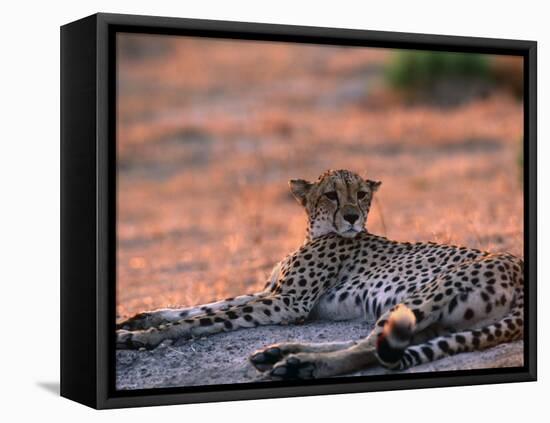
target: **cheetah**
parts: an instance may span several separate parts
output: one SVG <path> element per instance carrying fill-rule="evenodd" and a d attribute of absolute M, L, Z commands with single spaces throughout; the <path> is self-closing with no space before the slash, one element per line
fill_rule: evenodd
<path fill-rule="evenodd" d="M 357 319 L 374 322 L 374 328 L 366 338 L 357 341 L 318 343 L 282 343 L 268 346 L 250 355 L 249 360 L 255 368 L 271 379 L 304 379 L 329 377 L 358 371 L 378 363 L 389 369 L 403 369 L 463 352 L 483 349 L 523 338 L 524 273 L 522 260 L 510 254 L 485 252 L 467 247 L 423 242 L 399 242 L 369 233 L 366 224 L 373 196 L 382 183 L 366 179 L 348 170 L 332 170 L 324 173 L 314 182 L 298 179 L 289 182 L 291 192 L 305 210 L 308 222 L 306 238 L 302 246 L 275 266 L 264 289 L 260 292 L 190 308 L 158 310 L 139 314 L 117 325 L 117 348 L 154 348 L 165 340 L 179 340 L 262 325 L 287 324 L 310 319 L 335 321 Z"/>

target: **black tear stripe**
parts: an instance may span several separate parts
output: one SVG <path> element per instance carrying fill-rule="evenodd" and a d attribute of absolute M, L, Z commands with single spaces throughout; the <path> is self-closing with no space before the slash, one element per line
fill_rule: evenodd
<path fill-rule="evenodd" d="M 366 215 L 364 211 L 361 207 L 360 205 L 360 201 L 358 199 L 357 204 L 357 206 L 363 216 L 364 219 Z"/>
<path fill-rule="evenodd" d="M 360 203 L 362 202 L 357 198 L 357 206 L 361 212 L 364 218 L 366 218 L 366 216 L 365 212 L 361 207 Z"/>
<path fill-rule="evenodd" d="M 336 215 L 338 212 L 340 208 L 340 202 L 337 194 L 336 198 L 337 206 L 335 211 L 333 215 L 332 223 L 335 230 L 337 230 L 335 219 L 336 219 Z M 336 188 L 337 187 L 333 186 L 333 190 L 337 193 Z"/>

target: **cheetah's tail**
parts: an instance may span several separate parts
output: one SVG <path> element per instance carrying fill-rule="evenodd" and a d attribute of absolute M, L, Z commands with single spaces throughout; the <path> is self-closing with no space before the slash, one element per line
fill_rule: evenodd
<path fill-rule="evenodd" d="M 410 346 L 406 348 L 397 366 L 392 366 L 392 368 L 403 369 L 432 361 L 463 352 L 467 352 L 486 349 L 502 343 L 515 341 L 523 338 L 523 296 L 522 294 L 516 298 L 515 303 L 509 312 L 500 321 L 486 326 L 477 330 L 469 330 L 457 332 L 449 335 L 441 336 L 435 338 L 425 343 Z"/>
<path fill-rule="evenodd" d="M 378 334 L 376 342 L 376 354 L 379 362 L 386 367 L 393 368 L 397 366 L 400 362 L 406 349 L 410 344 L 411 338 L 415 330 L 416 322 L 415 314 L 405 304 L 398 304 L 390 313 L 387 321 L 377 323 L 383 325 L 382 331 Z"/>

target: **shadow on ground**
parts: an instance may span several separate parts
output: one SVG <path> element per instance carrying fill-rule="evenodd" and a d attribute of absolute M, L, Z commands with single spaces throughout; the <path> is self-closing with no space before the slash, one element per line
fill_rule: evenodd
<path fill-rule="evenodd" d="M 364 338 L 370 331 L 372 326 L 361 322 L 318 322 L 297 326 L 269 326 L 220 334 L 187 342 L 179 346 L 163 345 L 152 351 L 117 351 L 117 370 L 116 383 L 118 389 L 137 389 L 167 387 L 242 383 L 260 381 L 262 376 L 248 362 L 247 357 L 256 350 L 272 343 L 294 341 L 323 342 Z M 503 367 L 514 367 L 523 366 L 523 340 L 501 345 L 485 351 L 461 354 L 406 370 L 406 373 L 463 370 Z M 381 367 L 373 367 L 357 373 L 351 376 L 383 374 L 391 372 Z"/>
<path fill-rule="evenodd" d="M 57 396 L 61 395 L 60 394 L 60 382 L 56 381 L 54 382 L 37 382 L 36 385 L 46 391 Z"/>

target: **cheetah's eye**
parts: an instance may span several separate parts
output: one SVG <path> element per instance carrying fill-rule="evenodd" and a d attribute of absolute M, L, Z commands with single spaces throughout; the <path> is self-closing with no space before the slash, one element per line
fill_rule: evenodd
<path fill-rule="evenodd" d="M 329 191 L 331 192 L 326 192 L 324 195 L 328 198 L 333 201 L 337 200 L 337 193 L 334 191 Z"/>
<path fill-rule="evenodd" d="M 363 199 L 366 195 L 367 193 L 364 191 L 358 191 L 357 193 L 357 197 L 359 200 Z"/>

